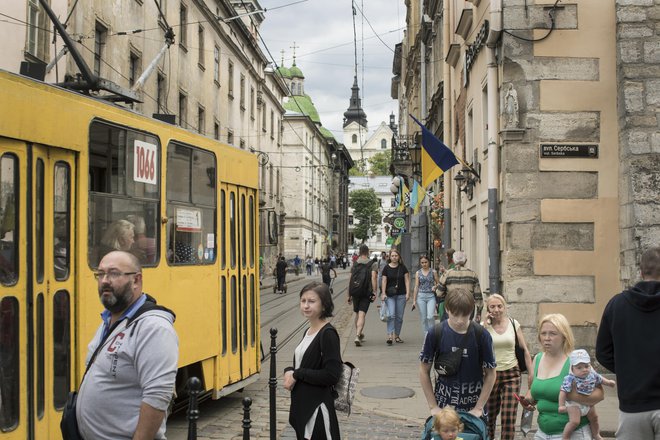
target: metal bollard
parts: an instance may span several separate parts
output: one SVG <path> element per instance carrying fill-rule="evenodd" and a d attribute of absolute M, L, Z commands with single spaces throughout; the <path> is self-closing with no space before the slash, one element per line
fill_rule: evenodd
<path fill-rule="evenodd" d="M 196 377 L 192 377 L 188 379 L 189 396 L 190 394 L 187 413 L 188 425 L 188 435 L 187 440 L 197 440 L 197 420 L 199 419 L 198 396 L 201 390 L 201 381 Z"/>
<path fill-rule="evenodd" d="M 251 425 L 250 412 L 250 408 L 252 401 L 250 397 L 245 397 L 242 402 L 243 402 L 243 410 L 244 414 L 243 423 L 243 440 L 250 440 L 250 429 Z"/>
<path fill-rule="evenodd" d="M 276 392 L 277 382 L 276 359 L 277 348 L 276 341 L 278 330 L 275 328 L 271 328 L 270 331 L 271 338 L 270 355 L 270 374 L 269 383 L 270 395 L 269 399 L 270 407 L 270 440 L 276 440 L 277 429 L 276 412 Z"/>

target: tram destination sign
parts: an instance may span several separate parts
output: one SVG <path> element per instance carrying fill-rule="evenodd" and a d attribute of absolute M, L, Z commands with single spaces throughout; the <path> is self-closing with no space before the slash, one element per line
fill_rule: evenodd
<path fill-rule="evenodd" d="M 598 158 L 598 152 L 599 144 L 583 144 L 561 143 L 540 143 L 540 154 L 541 158 Z"/>

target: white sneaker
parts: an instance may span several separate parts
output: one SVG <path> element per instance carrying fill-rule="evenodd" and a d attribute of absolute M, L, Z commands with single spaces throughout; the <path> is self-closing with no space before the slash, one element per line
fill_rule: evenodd
<path fill-rule="evenodd" d="M 362 344 L 362 342 L 359 337 L 356 337 L 354 341 L 355 345 L 358 347 L 360 347 Z"/>

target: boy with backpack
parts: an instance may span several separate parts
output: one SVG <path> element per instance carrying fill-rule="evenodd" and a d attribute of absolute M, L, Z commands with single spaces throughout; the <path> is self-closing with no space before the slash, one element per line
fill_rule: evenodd
<path fill-rule="evenodd" d="M 350 305 L 352 303 L 355 316 L 356 337 L 354 342 L 357 347 L 361 346 L 364 339 L 364 335 L 363 330 L 366 316 L 370 303 L 375 300 L 377 293 L 377 289 L 376 285 L 378 272 L 378 263 L 371 260 L 369 256 L 369 249 L 366 244 L 362 244 L 359 249 L 359 256 L 351 270 L 351 275 L 349 279 L 348 296 L 347 300 Z"/>
<path fill-rule="evenodd" d="M 441 408 L 450 405 L 461 411 L 465 411 L 486 421 L 485 406 L 494 384 L 496 375 L 495 370 L 496 365 L 491 335 L 479 324 L 469 319 L 474 309 L 475 303 L 473 295 L 465 289 L 458 288 L 448 292 L 445 302 L 448 319 L 436 324 L 432 331 L 427 332 L 420 356 L 420 367 L 419 371 L 420 383 L 429 407 L 431 415 L 435 415 Z M 436 371 L 436 382 L 433 388 L 430 376 L 432 366 Z"/>

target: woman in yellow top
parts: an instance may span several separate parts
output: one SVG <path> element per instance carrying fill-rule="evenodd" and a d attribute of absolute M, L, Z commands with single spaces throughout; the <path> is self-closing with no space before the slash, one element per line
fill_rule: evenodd
<path fill-rule="evenodd" d="M 521 374 L 515 353 L 516 337 L 519 345 L 524 351 L 527 371 L 532 371 L 532 364 L 531 357 L 518 321 L 509 317 L 507 310 L 507 304 L 504 298 L 498 294 L 491 294 L 486 301 L 487 316 L 482 324 L 492 337 L 495 357 L 497 365 L 496 370 L 496 380 L 488 401 L 488 429 L 490 438 L 495 438 L 495 429 L 497 416 L 501 413 L 501 440 L 514 440 L 515 426 L 518 402 L 513 395 L 520 393 Z M 528 379 L 528 383 L 531 387 L 531 374 Z"/>

